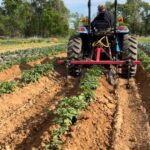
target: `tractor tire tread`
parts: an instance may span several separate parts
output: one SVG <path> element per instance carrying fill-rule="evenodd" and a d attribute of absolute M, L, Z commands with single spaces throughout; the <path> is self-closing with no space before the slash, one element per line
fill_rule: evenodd
<path fill-rule="evenodd" d="M 131 59 L 129 60 L 133 61 L 137 60 L 137 49 L 138 43 L 135 37 L 133 36 L 131 36 L 127 34 L 125 36 L 124 34 L 123 47 L 123 56 L 122 54 L 123 60 L 127 60 Z M 137 69 L 137 65 L 133 65 L 135 66 L 131 66 L 130 75 L 130 77 L 134 77 L 136 73 Z M 122 72 L 124 76 L 127 76 L 128 73 L 128 69 L 126 67 L 128 66 L 123 66 Z"/>

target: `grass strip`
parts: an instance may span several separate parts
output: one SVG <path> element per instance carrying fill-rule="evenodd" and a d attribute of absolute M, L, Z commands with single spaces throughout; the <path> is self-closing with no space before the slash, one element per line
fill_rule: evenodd
<path fill-rule="evenodd" d="M 150 43 L 150 37 L 138 37 L 138 41 L 143 44 L 145 44 Z"/>

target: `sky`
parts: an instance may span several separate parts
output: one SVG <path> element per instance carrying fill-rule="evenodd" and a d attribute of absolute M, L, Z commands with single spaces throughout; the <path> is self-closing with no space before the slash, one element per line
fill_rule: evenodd
<path fill-rule="evenodd" d="M 84 16 L 88 14 L 87 4 L 88 0 L 63 0 L 67 8 L 72 12 L 77 12 L 84 15 Z M 96 14 L 97 10 L 97 6 L 100 4 L 105 4 L 105 3 L 107 0 L 96 0 L 92 0 L 92 11 L 93 13 L 91 14 Z M 119 3 L 124 3 L 127 1 L 125 0 L 118 0 Z M 150 0 L 143 0 L 145 1 L 150 3 Z M 108 1 L 114 2 L 114 0 L 108 0 Z M 0 5 L 2 1 L 3 0 L 0 0 Z"/>
<path fill-rule="evenodd" d="M 86 15 L 88 14 L 88 10 L 87 6 L 88 0 L 64 0 L 64 2 L 67 8 L 72 12 L 77 12 L 81 14 Z M 93 11 L 92 15 L 93 14 L 97 12 L 97 6 L 100 4 L 106 4 L 104 3 L 108 0 L 91 0 L 92 2 L 92 13 Z M 125 0 L 118 0 L 118 3 L 124 3 L 127 1 Z M 150 3 L 150 0 L 143 0 L 145 1 Z M 114 0 L 109 0 L 112 2 L 114 2 Z"/>
<path fill-rule="evenodd" d="M 76 12 L 86 15 L 88 14 L 88 8 L 87 6 L 88 0 L 64 0 L 64 2 L 67 8 L 72 12 Z M 96 13 L 97 9 L 97 6 L 100 4 L 105 4 L 106 0 L 91 0 L 92 4 L 92 12 L 95 13 Z M 123 3 L 126 1 L 124 0 L 119 0 L 119 2 Z"/>

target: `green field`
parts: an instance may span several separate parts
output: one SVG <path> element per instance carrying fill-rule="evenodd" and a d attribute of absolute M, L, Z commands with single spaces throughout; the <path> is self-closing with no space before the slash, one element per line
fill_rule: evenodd
<path fill-rule="evenodd" d="M 143 36 L 139 37 L 138 36 L 138 41 L 141 43 L 146 43 L 144 44 L 149 43 L 150 43 L 150 36 L 146 37 Z"/>
<path fill-rule="evenodd" d="M 21 38 L 11 38 L 9 39 L 0 39 L 0 53 L 2 52 L 6 52 L 10 51 L 10 52 L 18 50 L 21 50 L 33 48 L 39 48 L 51 46 L 59 44 L 62 44 L 67 42 L 67 38 L 27 38 L 29 39 Z"/>

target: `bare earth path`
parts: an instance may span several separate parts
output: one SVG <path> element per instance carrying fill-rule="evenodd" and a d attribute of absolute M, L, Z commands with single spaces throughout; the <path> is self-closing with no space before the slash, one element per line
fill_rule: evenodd
<path fill-rule="evenodd" d="M 116 139 L 113 149 L 118 150 L 150 150 L 150 130 L 149 121 L 148 119 L 150 114 L 147 113 L 145 108 L 143 104 L 143 100 L 140 94 L 140 89 L 138 89 L 138 87 L 134 79 L 131 84 L 132 85 L 131 89 L 127 90 L 126 90 L 124 85 L 125 83 L 125 81 L 124 80 L 120 80 L 120 88 L 118 89 L 119 99 L 120 102 L 119 103 L 120 110 L 122 111 L 122 119 L 119 120 L 123 120 L 122 123 L 123 124 L 119 127 L 121 128 L 116 130 L 119 131 L 120 129 L 120 134 Z"/>

